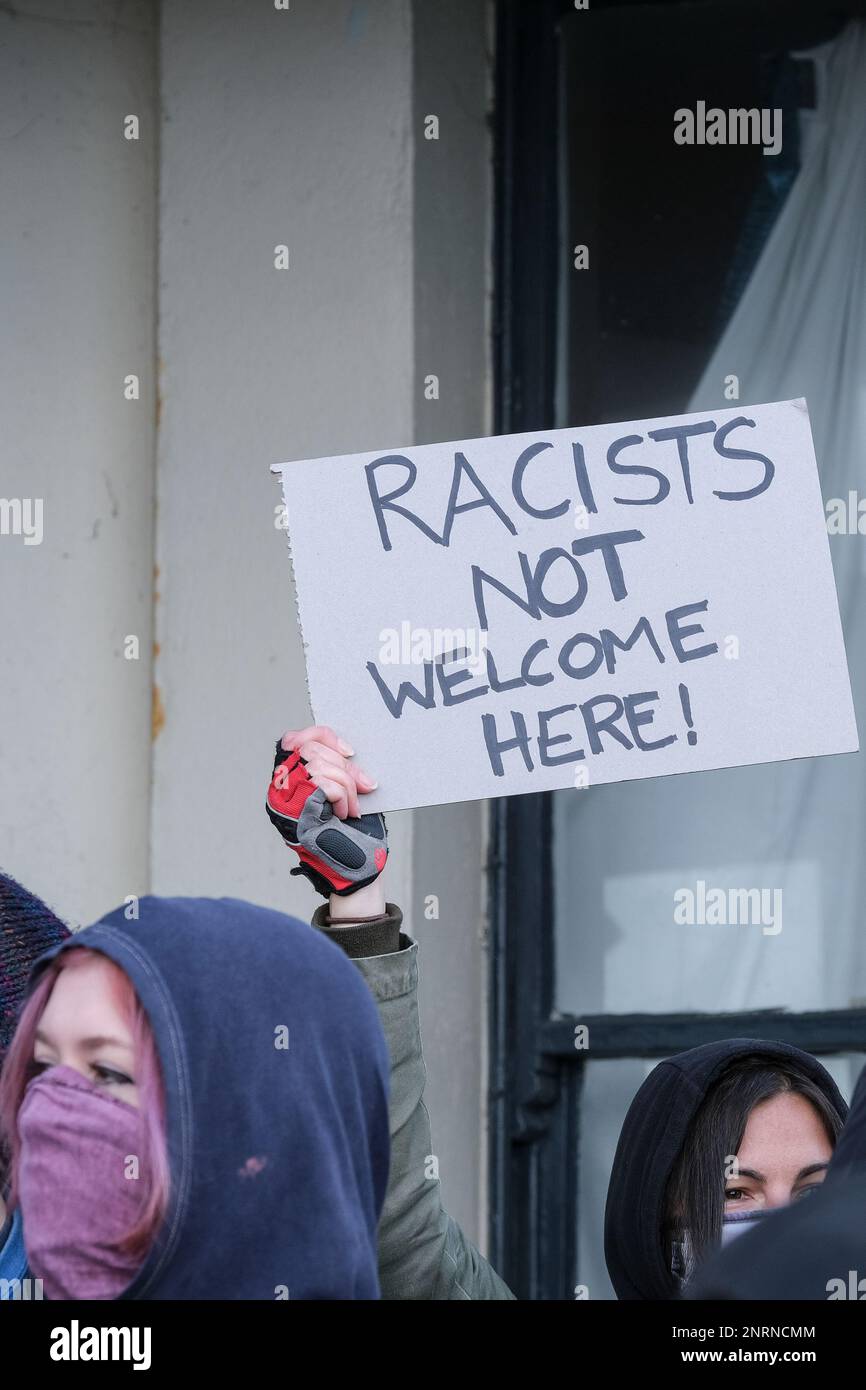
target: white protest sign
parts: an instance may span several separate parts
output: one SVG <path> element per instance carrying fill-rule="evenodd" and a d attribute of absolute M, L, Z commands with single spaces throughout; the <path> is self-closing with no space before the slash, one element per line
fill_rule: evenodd
<path fill-rule="evenodd" d="M 273 468 L 281 475 L 313 715 L 345 736 L 380 784 L 363 807 L 386 810 L 858 750 L 858 738 L 806 401 L 796 400 L 671 418 L 468 440 L 288 463 Z"/>

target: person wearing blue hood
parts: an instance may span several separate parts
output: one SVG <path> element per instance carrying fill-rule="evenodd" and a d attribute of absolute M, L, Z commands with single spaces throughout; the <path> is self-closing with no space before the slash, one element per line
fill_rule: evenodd
<path fill-rule="evenodd" d="M 0 1088 L 0 1110 L 13 1152 L 13 1194 L 23 1219 L 32 1274 L 42 1279 L 48 1298 L 321 1297 L 381 1296 L 392 1299 L 511 1299 L 511 1293 L 443 1209 L 438 1180 L 429 1177 L 430 1133 L 417 1011 L 417 945 L 402 933 L 400 909 L 385 903 L 378 877 L 388 855 L 383 817 L 350 818 L 358 808 L 355 781 L 341 806 L 343 770 L 319 779 L 337 804 L 319 792 L 298 756 L 292 796 L 300 779 L 304 839 L 313 812 L 321 845 L 299 853 L 303 870 L 331 900 L 312 917 L 315 929 L 246 904 L 142 898 L 137 922 L 123 908 L 75 936 L 75 948 L 43 957 L 16 1035 L 11 1066 Z M 377 1006 L 390 1052 L 392 1175 L 385 1191 L 388 1159 L 387 1054 L 375 1019 Z M 138 1186 L 117 1181 L 122 1157 L 138 1157 Z M 310 1088 L 298 1122 L 301 1098 L 280 1088 L 287 1075 Z M 283 1046 L 298 1062 L 313 1054 L 313 1071 L 280 1067 Z M 271 815 L 291 844 L 291 820 L 269 806 Z M 281 1258 L 278 1272 L 258 1257 L 271 1244 Z M 349 1115 L 354 1138 L 333 1141 Z M 315 1273 L 327 1251 L 333 1267 L 325 1278 Z M 273 1115 L 284 1117 L 288 1133 L 274 1132 Z M 363 1255 L 363 1279 L 353 1267 L 359 1250 Z M 334 872 L 346 850 L 351 867 Z M 277 805 L 278 771 L 268 798 Z M 328 843 L 338 857 L 317 858 Z M 348 1007 L 327 996 L 347 992 Z M 226 1192 L 231 1230 L 224 1230 Z M 335 812 L 347 817 L 335 834 Z M 260 1017 L 274 1021 L 272 1039 Z M 86 1147 L 94 1162 L 80 1162 Z"/>
<path fill-rule="evenodd" d="M 7 875 L 0 872 L 0 1071 L 15 1028 L 33 964 L 43 952 L 69 938 L 69 930 L 44 902 Z M 5 1178 L 0 1155 L 0 1299 L 18 1293 L 27 1272 L 20 1212 L 7 1212 L 5 1200 Z"/>
<path fill-rule="evenodd" d="M 21 1210 L 29 1268 L 49 1299 L 182 1300 L 377 1299 L 377 1226 L 388 1179 L 388 1053 L 375 1005 L 353 966 L 332 943 L 293 918 L 237 900 L 145 898 L 135 919 L 122 907 L 40 957 L 0 1080 L 0 1118 L 11 1153 L 11 1206 Z"/>

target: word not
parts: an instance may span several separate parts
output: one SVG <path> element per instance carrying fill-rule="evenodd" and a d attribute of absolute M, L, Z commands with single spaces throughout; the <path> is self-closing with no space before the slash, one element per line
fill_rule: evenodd
<path fill-rule="evenodd" d="M 782 108 L 734 109 L 707 108 L 705 101 L 698 101 L 694 112 L 687 108 L 679 108 L 674 114 L 674 142 L 680 145 L 743 145 L 747 144 L 762 145 L 764 155 L 778 155 L 782 148 Z"/>
<path fill-rule="evenodd" d="M 674 895 L 674 922 L 683 925 L 760 925 L 764 935 L 778 935 L 782 929 L 782 889 L 773 889 L 707 888 L 705 880 L 698 880 L 695 891 L 688 888 L 677 889 Z"/>
<path fill-rule="evenodd" d="M 0 498 L 0 535 L 9 535 L 24 536 L 24 545 L 40 545 L 43 539 L 43 499 L 20 498 Z"/>

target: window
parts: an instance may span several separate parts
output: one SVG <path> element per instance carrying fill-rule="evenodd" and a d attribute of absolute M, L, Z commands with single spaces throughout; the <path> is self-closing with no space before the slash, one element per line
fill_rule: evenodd
<path fill-rule="evenodd" d="M 594 1298 L 610 1296 L 601 1245 L 604 1197 L 613 1149 L 630 1098 L 654 1061 L 711 1039 L 741 1035 L 785 1040 L 821 1056 L 848 1092 L 866 1053 L 866 963 L 854 939 L 842 943 L 823 907 L 825 864 L 820 852 L 800 859 L 786 852 L 783 805 L 760 807 L 767 830 L 760 842 L 740 824 L 741 769 L 508 799 L 494 803 L 490 870 L 492 911 L 491 1078 L 491 1255 L 520 1298 L 570 1298 L 579 1284 Z M 496 319 L 498 433 L 683 412 L 797 174 L 799 113 L 811 102 L 811 64 L 793 54 L 832 36 L 842 22 L 795 3 L 594 4 L 578 13 L 570 3 L 503 3 L 498 28 Z M 673 143 L 673 111 L 699 98 L 723 107 L 771 106 L 785 113 L 784 157 L 771 165 L 755 146 L 730 146 L 712 163 Z M 785 884 L 785 930 L 774 934 L 772 917 L 735 927 L 676 923 L 672 912 L 678 891 L 763 891 L 770 913 L 779 881 Z M 588 246 L 590 272 L 573 267 L 577 245 Z M 589 1029 L 589 1049 L 575 1046 L 578 1026 Z"/>

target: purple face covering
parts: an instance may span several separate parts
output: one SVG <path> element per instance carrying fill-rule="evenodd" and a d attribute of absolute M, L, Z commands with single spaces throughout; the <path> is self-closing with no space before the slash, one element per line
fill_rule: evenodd
<path fill-rule="evenodd" d="M 143 1205 L 142 1182 L 124 1174 L 138 1171 L 142 1149 L 141 1114 L 135 1107 L 108 1095 L 71 1067 L 56 1065 L 29 1083 L 17 1118 L 21 1142 L 19 1192 L 25 1246 L 31 1272 L 42 1281 L 47 1299 L 115 1299 L 130 1283 L 141 1263 L 141 1257 L 123 1252 L 118 1244 L 134 1227 Z"/>

